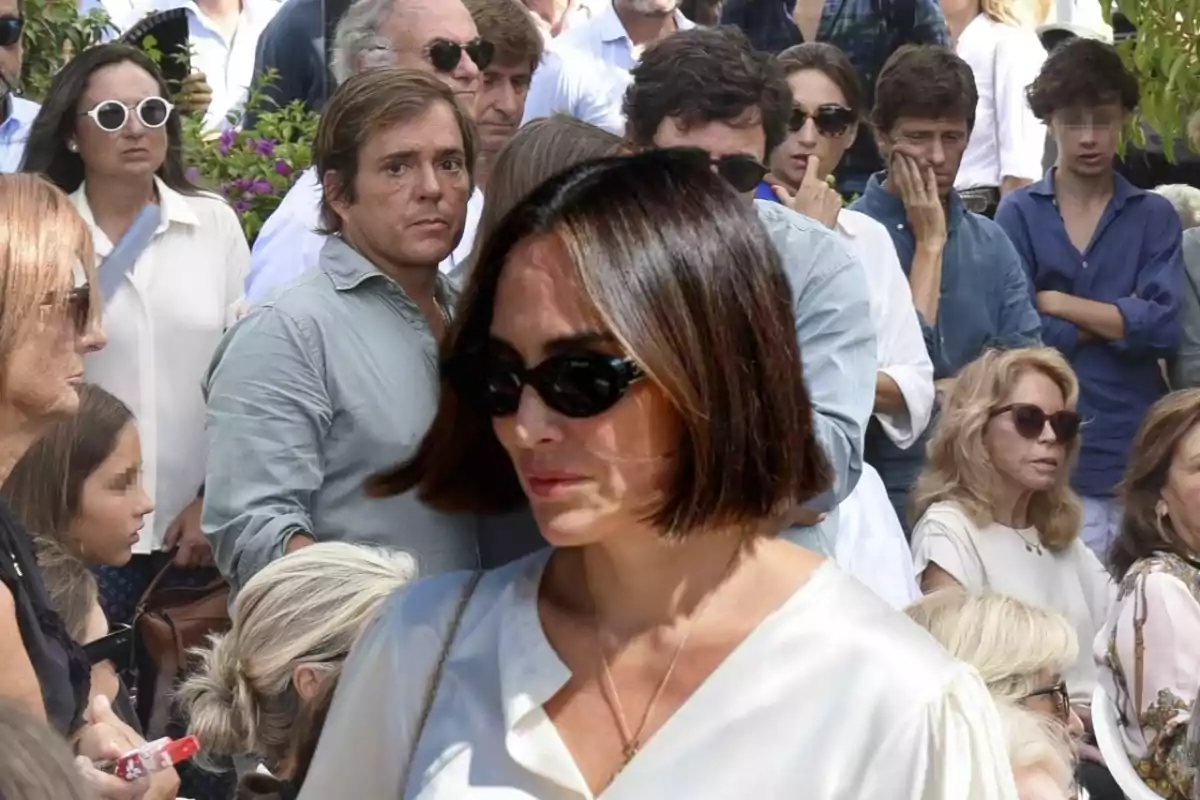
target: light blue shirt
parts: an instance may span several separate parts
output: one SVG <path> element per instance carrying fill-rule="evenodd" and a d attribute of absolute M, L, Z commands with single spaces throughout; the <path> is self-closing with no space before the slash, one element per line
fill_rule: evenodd
<path fill-rule="evenodd" d="M 7 115 L 0 127 L 0 173 L 13 173 L 19 171 L 32 124 L 41 107 L 39 104 L 10 94 L 6 99 Z"/>
<path fill-rule="evenodd" d="M 478 516 L 445 514 L 427 507 L 412 492 L 384 499 L 368 499 L 363 488 L 366 478 L 412 456 L 433 419 L 438 405 L 437 344 L 422 312 L 401 288 L 339 238 L 330 236 L 321 253 L 319 267 L 279 291 L 233 327 L 216 352 L 205 383 L 207 452 L 203 529 L 212 542 L 219 570 L 237 587 L 282 554 L 292 533 L 305 532 L 320 540 L 366 543 L 406 550 L 416 558 L 422 575 L 478 566 Z M 454 301 L 452 285 L 444 277 L 438 282 L 444 309 Z"/>
<path fill-rule="evenodd" d="M 779 254 L 792 289 L 798 342 L 803 366 L 803 376 L 813 408 L 815 434 L 829 461 L 833 480 L 832 490 L 808 505 L 811 509 L 828 512 L 826 520 L 816 527 L 791 529 L 784 534 L 789 540 L 831 556 L 837 529 L 836 506 L 856 487 L 862 468 L 865 429 L 873 411 L 877 365 L 876 342 L 870 307 L 870 295 L 864 269 L 832 230 L 779 204 L 754 200 L 759 216 Z"/>

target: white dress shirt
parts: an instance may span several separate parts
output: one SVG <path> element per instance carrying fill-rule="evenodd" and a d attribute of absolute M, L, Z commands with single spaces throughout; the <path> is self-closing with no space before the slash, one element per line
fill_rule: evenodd
<path fill-rule="evenodd" d="M 978 93 L 975 123 L 955 181 L 956 188 L 999 187 L 1004 176 L 1035 180 L 1043 176 L 1042 164 L 1046 143 L 1046 127 L 1034 116 L 1026 99 L 1026 90 L 1037 76 L 1047 55 L 1033 31 L 997 22 L 980 13 L 963 31 L 956 45 L 956 52 L 973 70 Z"/>
<path fill-rule="evenodd" d="M 632 81 L 628 71 L 614 68 L 590 55 L 560 44 L 561 37 L 547 42 L 540 65 L 534 74 L 527 94 L 522 123 L 560 113 L 565 114 L 621 136 L 625 133 L 625 118 L 622 108 L 625 91 Z"/>
<path fill-rule="evenodd" d="M 0 125 L 0 173 L 13 173 L 19 171 L 32 123 L 40 110 L 40 104 L 9 94 L 5 100 L 8 107 L 8 113 L 4 121 Z"/>
<path fill-rule="evenodd" d="M 192 70 L 203 72 L 212 91 L 212 100 L 205 114 L 204 127 L 210 130 L 221 130 L 230 127 L 229 114 L 239 117 L 247 98 L 253 74 L 257 44 L 263 30 L 282 5 L 281 0 L 242 0 L 242 9 L 232 37 L 226 38 L 221 32 L 219 26 L 200 9 L 193 0 L 154 0 L 150 4 L 139 8 L 135 18 L 126 27 L 130 27 L 147 14 L 181 7 L 187 9 Z"/>
<path fill-rule="evenodd" d="M 663 724 L 603 791 L 604 800 L 695 798 L 713 800 L 1013 800 L 1017 797 L 1001 726 L 988 692 L 972 667 L 955 661 L 917 626 L 826 561 L 790 598 L 755 627 Z M 445 656 L 443 673 L 418 742 L 412 740 L 424 707 L 430 676 L 443 649 L 450 616 L 463 591 L 464 573 L 437 576 L 409 584 L 390 596 L 350 656 L 299 800 L 326 800 L 332 797 L 462 800 L 504 799 L 589 800 L 594 796 L 545 706 L 573 677 L 545 635 L 538 612 L 538 594 L 547 555 L 545 551 L 483 575 Z M 596 715 L 593 725 L 613 726 L 610 716 Z"/>
<path fill-rule="evenodd" d="M 317 232 L 320 222 L 320 204 L 323 189 L 316 178 L 315 169 L 309 168 L 300 175 L 273 214 L 268 217 L 254 243 L 245 289 L 246 303 L 256 305 L 274 288 L 289 282 L 317 266 L 320 254 L 327 237 Z M 450 274 L 470 256 L 483 205 L 483 193 L 477 185 L 468 201 L 466 218 L 462 238 L 449 257 L 441 263 L 440 272 Z"/>
<path fill-rule="evenodd" d="M 633 45 L 612 3 L 608 1 L 590 20 L 573 26 L 559 35 L 556 40 L 559 45 L 579 51 L 627 73 L 639 62 L 644 46 Z M 677 30 L 687 30 L 696 26 L 678 10 L 674 14 Z"/>
<path fill-rule="evenodd" d="M 108 339 L 107 347 L 85 357 L 85 378 L 115 395 L 133 411 L 141 438 L 145 488 L 157 506 L 133 551 L 146 554 L 161 547 L 164 534 L 179 513 L 197 497 L 205 476 L 204 400 L 200 384 L 226 328 L 237 317 L 249 255 L 244 235 L 236 214 L 224 201 L 212 195 L 183 196 L 156 179 L 163 217 L 152 240 L 104 310 L 103 323 Z M 96 224 L 83 185 L 70 196 L 92 232 L 98 264 L 112 251 L 114 245 Z"/>

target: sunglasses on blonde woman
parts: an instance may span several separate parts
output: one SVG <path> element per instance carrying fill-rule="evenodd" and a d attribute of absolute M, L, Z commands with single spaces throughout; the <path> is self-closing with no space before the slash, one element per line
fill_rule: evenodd
<path fill-rule="evenodd" d="M 90 286 L 86 285 L 74 287 L 58 299 L 49 296 L 42 304 L 43 311 L 52 311 L 56 309 L 62 309 L 65 313 L 65 320 L 69 323 L 76 334 L 81 336 L 86 333 L 90 321 L 91 309 Z"/>
<path fill-rule="evenodd" d="M 1041 436 L 1048 421 L 1058 442 L 1069 443 L 1078 435 L 1081 419 L 1078 413 L 1070 410 L 1062 410 L 1052 413 L 1048 413 L 1038 406 L 1030 404 L 1010 404 L 993 409 L 988 418 L 994 418 L 1010 411 L 1014 426 L 1019 435 L 1026 439 L 1035 440 Z"/>

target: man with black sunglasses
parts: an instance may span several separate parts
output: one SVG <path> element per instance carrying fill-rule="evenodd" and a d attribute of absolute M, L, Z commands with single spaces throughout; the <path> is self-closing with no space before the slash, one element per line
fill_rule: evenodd
<path fill-rule="evenodd" d="M 38 104 L 20 97 L 16 93 L 21 81 L 23 53 L 22 35 L 24 26 L 23 3 L 18 0 L 0 0 L 0 96 L 4 98 L 0 102 L 0 172 L 7 173 L 15 172 L 19 169 L 31 125 L 40 108 Z"/>
<path fill-rule="evenodd" d="M 356 73 L 378 67 L 397 66 L 428 72 L 449 86 L 466 113 L 474 119 L 482 70 L 491 65 L 496 49 L 490 40 L 481 37 L 472 16 L 460 0 L 355 0 L 339 23 L 333 49 L 333 73 L 339 84 Z M 325 237 L 317 232 L 321 189 L 311 169 L 302 175 L 264 226 L 255 242 L 246 287 L 246 301 L 251 304 L 261 301 L 273 288 L 290 281 L 316 265 Z M 477 186 L 468 203 L 468 223 L 459 242 L 442 266 L 447 274 L 468 257 L 474 240 L 474 227 L 482 208 L 482 193 Z"/>
<path fill-rule="evenodd" d="M 817 435 L 831 464 L 834 489 L 795 513 L 789 539 L 823 553 L 832 553 L 837 526 L 835 507 L 853 490 L 861 473 L 864 429 L 873 411 L 876 367 L 876 347 L 865 271 L 833 233 L 822 224 L 775 203 L 752 200 L 753 193 L 768 171 L 764 165 L 772 150 L 786 138 L 793 95 L 773 57 L 754 51 L 741 31 L 728 28 L 682 30 L 649 47 L 632 71 L 633 81 L 625 99 L 628 138 L 638 147 L 690 147 L 708 151 L 714 169 L 752 203 L 783 261 L 793 292 L 804 379 L 811 398 Z"/>

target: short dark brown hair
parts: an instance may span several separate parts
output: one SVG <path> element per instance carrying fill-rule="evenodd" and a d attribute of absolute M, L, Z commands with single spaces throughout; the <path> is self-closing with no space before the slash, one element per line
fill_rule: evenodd
<path fill-rule="evenodd" d="M 777 58 L 786 76 L 805 70 L 815 70 L 820 72 L 836 85 L 845 97 L 849 108 L 861 119 L 866 114 L 864 91 L 856 71 L 842 50 L 835 46 L 824 42 L 808 42 L 790 47 L 780 53 Z"/>
<path fill-rule="evenodd" d="M 323 110 L 313 145 L 313 160 L 318 180 L 324 187 L 324 178 L 330 171 L 337 175 L 342 198 L 349 202 L 355 201 L 354 187 L 359 167 L 359 154 L 370 137 L 382 129 L 417 119 L 438 103 L 445 103 L 451 108 L 461 135 L 468 172 L 473 176 L 476 154 L 475 132 L 473 123 L 447 84 L 423 71 L 393 68 L 376 68 L 351 76 L 338 87 Z M 323 191 L 321 205 L 321 231 L 327 234 L 339 234 L 342 224 L 327 194 Z"/>
<path fill-rule="evenodd" d="M 491 42 L 495 48 L 494 62 L 508 66 L 529 65 L 531 74 L 538 68 L 544 49 L 544 41 L 532 19 L 531 14 L 518 0 L 463 0 L 464 5 L 470 13 L 481 37 Z"/>
<path fill-rule="evenodd" d="M 1171 392 L 1153 405 L 1147 413 L 1134 439 L 1123 479 L 1116 492 L 1123 506 L 1123 514 L 1119 531 L 1110 549 L 1108 561 L 1112 575 L 1119 582 L 1134 563 L 1159 551 L 1186 555 L 1187 549 L 1175 531 L 1168 515 L 1160 519 L 1156 509 L 1168 477 L 1168 473 L 1180 443 L 1200 421 L 1200 388 Z"/>
<path fill-rule="evenodd" d="M 888 134 L 899 119 L 904 117 L 932 120 L 965 119 L 969 131 L 973 128 L 978 100 L 978 94 L 973 72 L 968 64 L 948 48 L 936 45 L 906 45 L 897 49 L 886 62 L 877 80 L 871 121 L 877 132 Z"/>
<path fill-rule="evenodd" d="M 653 146 L 655 135 L 665 118 L 675 118 L 685 125 L 701 125 L 714 122 L 732 123 L 743 119 L 747 112 L 753 112 L 749 124 L 762 124 L 766 145 L 765 159 L 785 140 L 792 107 L 792 96 L 781 68 L 772 56 L 754 50 L 746 36 L 732 25 L 712 28 L 696 28 L 669 35 L 647 48 L 638 64 L 631 72 L 633 81 L 626 93 L 623 106 L 630 138 L 639 147 Z"/>
<path fill-rule="evenodd" d="M 1088 38 L 1074 38 L 1054 49 L 1044 63 L 1038 76 L 1028 88 L 1026 94 L 1031 110 L 1039 120 L 1047 123 L 1054 112 L 1070 107 L 1095 107 L 1117 102 L 1124 110 L 1131 112 L 1137 108 L 1140 100 L 1140 92 L 1137 79 L 1125 66 L 1118 51 L 1111 45 Z"/>
<path fill-rule="evenodd" d="M 647 519 L 668 537 L 725 526 L 748 528 L 824 491 L 830 482 L 828 465 L 814 435 L 811 405 L 804 385 L 789 284 L 777 253 L 753 208 L 711 171 L 707 154 L 691 149 L 667 149 L 602 159 L 574 167 L 544 184 L 509 212 L 487 240 L 468 281 L 459 313 L 444 343 L 440 404 L 434 423 L 411 461 L 375 479 L 369 487 L 373 495 L 397 494 L 418 486 L 422 500 L 446 512 L 499 513 L 516 509 L 526 502 L 509 456 L 496 439 L 490 417 L 460 397 L 445 365 L 488 342 L 498 282 L 514 248 L 529 237 L 549 234 L 559 237 L 570 256 L 578 286 L 615 339 L 680 415 L 681 440 L 675 452 L 672 481 L 660 506 L 647 512 Z"/>

